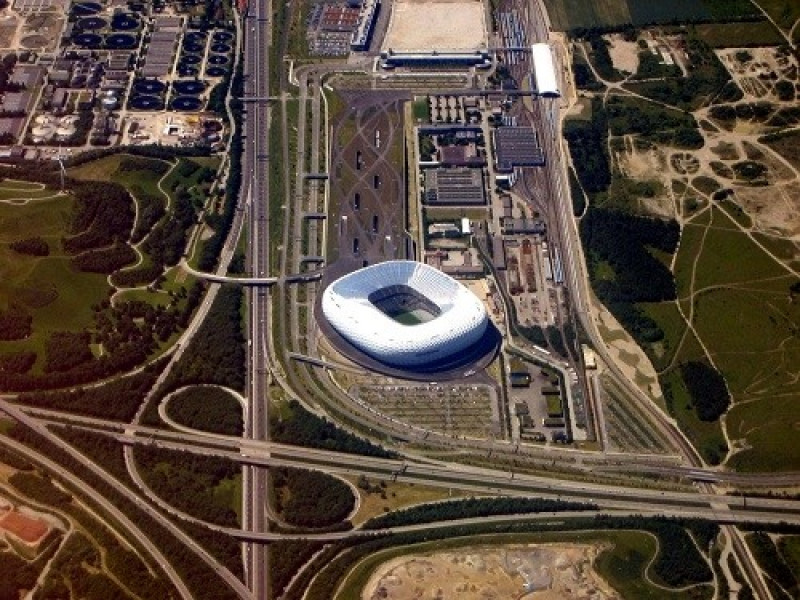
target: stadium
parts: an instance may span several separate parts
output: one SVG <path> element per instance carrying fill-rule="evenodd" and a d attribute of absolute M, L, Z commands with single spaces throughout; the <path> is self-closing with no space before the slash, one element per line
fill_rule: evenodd
<path fill-rule="evenodd" d="M 324 291 L 321 301 L 322 315 L 339 337 L 349 345 L 349 349 L 336 344 L 343 353 L 364 365 L 364 356 L 371 358 L 365 364 L 375 370 L 397 374 L 397 370 L 427 374 L 457 369 L 462 376 L 464 365 L 478 360 L 497 348 L 496 329 L 490 324 L 484 304 L 472 292 L 449 276 L 426 264 L 407 260 L 393 260 L 362 268 L 333 281 Z"/>

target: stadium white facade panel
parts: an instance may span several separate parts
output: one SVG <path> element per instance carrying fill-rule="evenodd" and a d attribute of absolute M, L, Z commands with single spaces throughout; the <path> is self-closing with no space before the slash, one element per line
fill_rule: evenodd
<path fill-rule="evenodd" d="M 549 45 L 545 43 L 532 44 L 531 51 L 537 93 L 547 95 L 560 95 L 558 83 L 553 60 L 552 51 Z"/>
<path fill-rule="evenodd" d="M 461 352 L 480 340 L 488 327 L 488 315 L 482 302 L 467 288 L 449 276 L 426 264 L 413 261 L 395 260 L 369 266 L 344 276 L 331 283 L 323 293 L 321 307 L 326 320 L 349 342 L 373 358 L 390 365 L 410 367 L 432 364 Z M 410 325 L 401 323 L 386 314 L 369 299 L 374 294 L 393 287 L 409 288 L 437 307 L 438 313 L 429 321 Z"/>

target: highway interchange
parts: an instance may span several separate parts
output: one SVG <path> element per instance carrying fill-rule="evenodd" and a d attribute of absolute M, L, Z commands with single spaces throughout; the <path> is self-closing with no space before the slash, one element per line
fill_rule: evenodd
<path fill-rule="evenodd" d="M 800 524 L 800 503 L 791 500 L 719 495 L 709 483 L 736 486 L 772 485 L 787 486 L 800 483 L 800 474 L 765 475 L 728 473 L 705 469 L 688 441 L 613 364 L 590 316 L 590 294 L 571 209 L 560 131 L 559 100 L 545 98 L 535 104 L 533 117 L 544 129 L 543 144 L 550 159 L 544 181 L 552 199 L 551 228 L 558 231 L 572 307 L 618 383 L 647 410 L 680 452 L 681 460 L 514 446 L 501 441 L 456 441 L 432 432 L 422 434 L 360 405 L 334 385 L 315 391 L 328 394 L 364 429 L 390 434 L 398 440 L 475 452 L 477 456 L 497 456 L 521 468 L 490 468 L 430 459 L 412 449 L 404 458 L 378 459 L 270 442 L 268 434 L 269 387 L 274 384 L 296 399 L 317 384 L 294 372 L 289 354 L 311 321 L 300 323 L 295 315 L 285 344 L 277 351 L 271 333 L 273 320 L 283 314 L 273 306 L 275 289 L 297 301 L 296 287 L 286 283 L 310 284 L 305 306 L 312 306 L 318 273 L 300 274 L 301 209 L 284 226 L 277 274 L 271 272 L 269 206 L 271 185 L 291 190 L 287 178 L 294 177 L 296 194 L 305 185 L 300 171 L 279 182 L 269 180 L 269 127 L 276 126 L 278 107 L 271 96 L 268 63 L 272 40 L 271 2 L 253 1 L 241 25 L 240 38 L 244 40 L 245 103 L 240 209 L 216 274 L 205 274 L 213 283 L 208 296 L 173 353 L 171 364 L 175 363 L 207 312 L 220 282 L 235 281 L 224 274 L 241 231 L 247 228 L 249 277 L 239 281 L 249 288 L 248 361 L 244 439 L 216 436 L 201 432 L 176 432 L 139 425 L 140 412 L 132 424 L 117 424 L 98 419 L 24 407 L 0 399 L 0 411 L 25 424 L 77 460 L 164 527 L 207 564 L 242 598 L 269 599 L 267 542 L 292 538 L 334 540 L 365 534 L 358 529 L 329 533 L 291 533 L 270 531 L 267 495 L 269 467 L 301 466 L 339 475 L 360 475 L 463 490 L 477 494 L 531 496 L 577 500 L 592 505 L 587 512 L 524 517 L 561 520 L 599 514 L 688 517 L 711 519 L 726 526 L 744 522 Z M 130 449 L 138 444 L 219 457 L 242 463 L 244 480 L 242 529 L 204 525 L 242 540 L 246 575 L 243 583 L 173 523 L 173 518 L 190 520 L 152 493 L 137 474 Z M 311 140 L 306 140 L 306 112 L 300 108 L 297 156 L 310 150 L 310 171 L 327 171 L 329 126 L 322 89 L 324 77 L 342 66 L 303 67 L 295 72 L 300 106 L 311 105 Z M 56 436 L 50 426 L 66 424 L 110 436 L 125 446 L 130 476 L 138 487 L 138 494 Z M 3 440 L 51 472 L 85 490 L 87 497 L 113 517 L 160 565 L 182 598 L 192 597 L 184 583 L 136 522 L 55 462 L 37 455 L 19 444 Z M 671 485 L 648 489 L 532 474 L 523 467 L 554 461 L 585 466 L 585 472 L 652 475 L 670 481 Z M 770 597 L 737 532 L 728 529 L 735 551 L 759 597 Z M 547 17 L 540 2 L 534 2 L 529 27 L 532 41 L 548 41 Z M 328 197 L 315 188 L 304 201 L 306 210 L 327 210 Z M 473 519 L 391 529 L 387 533 L 479 523 Z M 313 230 L 311 253 L 324 252 L 325 246 Z M 282 96 L 280 127 L 286 129 L 286 95 Z M 696 491 L 674 484 L 677 480 L 698 482 Z M 495 522 L 513 521 L 521 516 L 492 517 Z M 288 164 L 288 144 L 284 144 L 282 160 Z"/>

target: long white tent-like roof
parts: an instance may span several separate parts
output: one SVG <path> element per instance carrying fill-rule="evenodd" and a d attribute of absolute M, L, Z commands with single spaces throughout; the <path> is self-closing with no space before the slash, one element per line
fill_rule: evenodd
<path fill-rule="evenodd" d="M 560 95 L 559 87 L 554 65 L 551 47 L 545 43 L 532 44 L 531 51 L 537 93 L 541 95 Z"/>

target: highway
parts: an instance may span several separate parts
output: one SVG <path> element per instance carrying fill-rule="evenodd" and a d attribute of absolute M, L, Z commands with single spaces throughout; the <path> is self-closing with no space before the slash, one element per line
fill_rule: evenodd
<path fill-rule="evenodd" d="M 95 475 L 124 497 L 132 502 L 178 539 L 184 546 L 195 554 L 220 576 L 242 598 L 249 598 L 249 592 L 236 577 L 221 565 L 199 544 L 159 511 L 135 494 L 133 490 L 110 475 L 101 467 L 49 430 L 43 421 L 34 418 L 26 414 L 18 407 L 0 398 L 0 410 L 16 421 L 26 426 L 60 449 L 65 454 L 82 464 Z M 84 482 L 61 467 L 56 463 L 43 457 L 37 457 L 35 461 L 45 465 L 68 481 L 116 518 L 142 545 L 160 564 L 183 597 L 188 599 L 192 597 L 185 585 L 163 555 L 135 525 L 123 513 L 100 494 L 87 486 Z M 3 440 L 11 445 L 13 441 Z"/>
<path fill-rule="evenodd" d="M 692 492 L 633 488 L 562 479 L 453 463 L 431 459 L 414 460 L 378 458 L 220 435 L 209 437 L 206 433 L 175 432 L 148 427 L 120 425 L 112 429 L 110 423 L 98 419 L 82 418 L 72 425 L 108 435 L 126 445 L 139 444 L 226 458 L 254 466 L 299 466 L 342 475 L 362 475 L 472 491 L 478 493 L 510 495 L 526 495 L 587 501 L 604 508 L 654 511 L 660 514 L 683 514 L 687 511 L 705 511 L 706 517 L 723 522 L 736 518 L 735 514 L 756 516 L 763 521 L 800 522 L 800 501 L 787 499 L 731 496 Z M 38 422 L 54 422 L 41 413 Z"/>
<path fill-rule="evenodd" d="M 269 130 L 272 111 L 268 100 L 260 100 L 269 96 L 269 50 L 271 42 L 271 2 L 267 0 L 255 0 L 250 3 L 249 12 L 244 21 L 244 57 L 245 97 L 260 99 L 245 104 L 246 109 L 243 114 L 243 127 L 242 186 L 239 198 L 247 198 L 248 220 L 248 266 L 253 278 L 270 278 L 269 235 Z M 247 392 L 248 405 L 245 414 L 245 437 L 255 440 L 268 440 L 268 379 L 269 293 L 264 286 L 251 289 L 249 300 Z M 243 527 L 254 534 L 265 534 L 269 529 L 267 506 L 268 471 L 259 465 L 247 465 L 243 470 Z M 269 598 L 267 546 L 252 542 L 244 547 L 245 580 L 253 598 L 260 600 Z"/>

